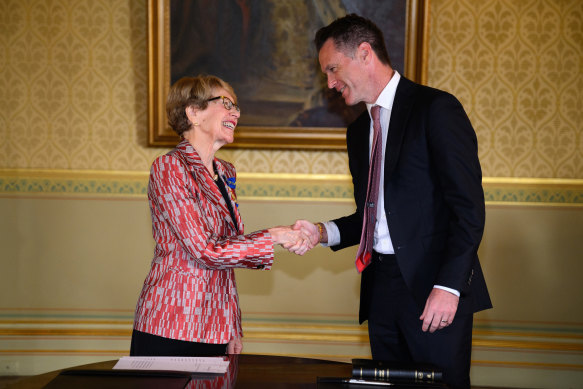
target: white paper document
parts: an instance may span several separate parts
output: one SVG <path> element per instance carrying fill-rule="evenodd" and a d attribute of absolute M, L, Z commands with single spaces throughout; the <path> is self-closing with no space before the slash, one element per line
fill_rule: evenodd
<path fill-rule="evenodd" d="M 122 357 L 112 369 L 141 370 L 157 370 L 182 371 L 196 373 L 224 373 L 228 370 L 229 361 L 221 357 Z"/>

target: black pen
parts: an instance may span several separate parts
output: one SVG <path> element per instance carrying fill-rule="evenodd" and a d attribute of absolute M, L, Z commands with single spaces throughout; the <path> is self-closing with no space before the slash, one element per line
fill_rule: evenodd
<path fill-rule="evenodd" d="M 393 385 L 393 383 L 381 381 L 364 380 L 351 378 L 329 377 L 318 377 L 317 379 L 318 383 L 325 383 L 348 384 L 370 385 L 385 386 L 389 386 Z"/>

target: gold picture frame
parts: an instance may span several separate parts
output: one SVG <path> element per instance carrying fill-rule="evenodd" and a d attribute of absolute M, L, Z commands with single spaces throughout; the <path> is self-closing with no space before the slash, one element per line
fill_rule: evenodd
<path fill-rule="evenodd" d="M 179 139 L 166 122 L 165 107 L 165 99 L 170 86 L 170 0 L 148 0 L 148 147 L 173 147 L 178 143 Z M 246 126 L 238 126 L 235 135 L 235 142 L 224 147 L 237 148 L 334 150 L 346 150 L 345 128 L 317 127 Z M 405 35 L 404 75 L 415 82 L 426 83 L 428 32 L 429 0 L 407 0 Z"/>

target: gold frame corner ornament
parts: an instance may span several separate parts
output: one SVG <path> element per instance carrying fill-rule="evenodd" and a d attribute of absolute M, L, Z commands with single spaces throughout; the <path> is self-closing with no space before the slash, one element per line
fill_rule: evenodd
<path fill-rule="evenodd" d="M 165 108 L 165 99 L 170 86 L 170 0 L 148 0 L 148 147 L 174 147 L 180 138 L 171 130 L 166 121 Z M 304 127 L 241 126 L 237 128 L 234 142 L 224 147 L 229 148 L 252 148 L 265 149 L 342 151 L 346 149 L 345 136 L 345 128 Z M 405 76 L 419 83 L 426 83 L 428 34 L 429 0 L 407 0 L 407 12 L 405 44 Z"/>

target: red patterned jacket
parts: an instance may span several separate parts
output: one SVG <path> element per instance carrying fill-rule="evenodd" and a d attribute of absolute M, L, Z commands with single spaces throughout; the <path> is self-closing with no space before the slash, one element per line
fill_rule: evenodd
<path fill-rule="evenodd" d="M 185 139 L 171 152 L 156 159 L 152 165 L 148 190 L 154 237 L 156 243 L 154 257 L 137 304 L 134 325 L 136 330 L 172 339 L 218 344 L 225 344 L 233 337 L 242 337 L 241 318 L 233 268 L 270 269 L 273 261 L 273 245 L 270 234 L 265 230 L 243 235 L 244 227 L 237 209 L 235 190 L 227 186 L 236 220 L 233 220 L 221 192 L 195 150 Z M 236 177 L 234 165 L 215 157 L 214 163 L 219 175 L 225 182 Z"/>

